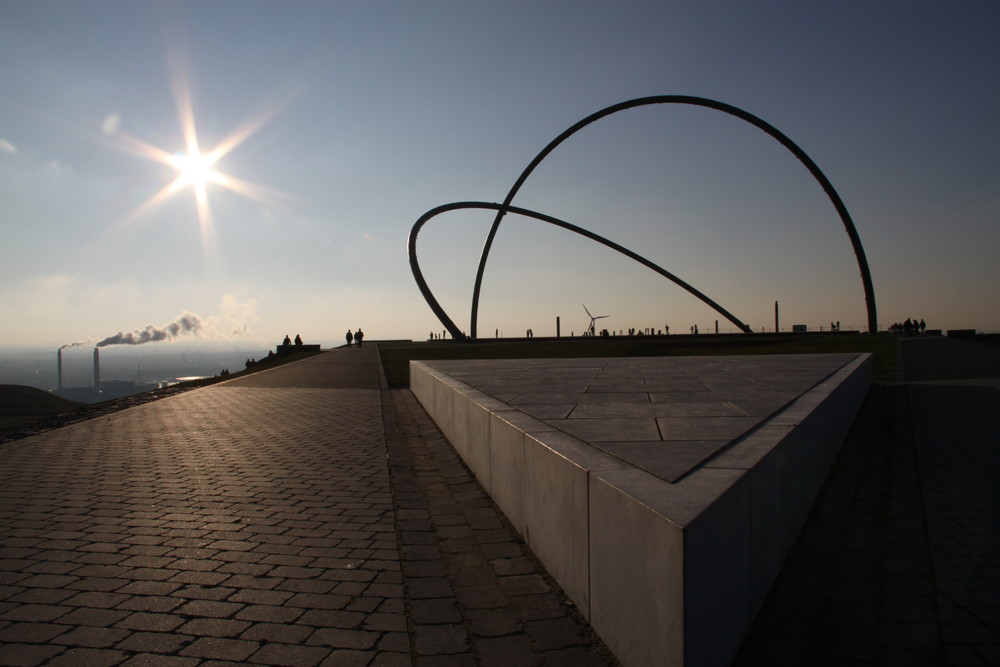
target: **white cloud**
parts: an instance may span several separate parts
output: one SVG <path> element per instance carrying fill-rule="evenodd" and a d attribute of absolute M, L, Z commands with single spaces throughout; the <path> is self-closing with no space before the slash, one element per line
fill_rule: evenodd
<path fill-rule="evenodd" d="M 221 318 L 210 318 L 217 331 L 227 337 L 250 333 L 250 323 L 258 320 L 258 303 L 252 299 L 242 303 L 234 296 L 228 294 L 223 297 L 221 305 L 222 313 Z"/>
<path fill-rule="evenodd" d="M 0 153 L 18 154 L 17 148 L 7 140 L 3 138 L 0 138 Z"/>

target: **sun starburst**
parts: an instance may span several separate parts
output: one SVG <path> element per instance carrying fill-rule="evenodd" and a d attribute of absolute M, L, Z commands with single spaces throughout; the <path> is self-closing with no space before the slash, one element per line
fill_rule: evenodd
<path fill-rule="evenodd" d="M 209 201 L 209 186 L 215 186 L 267 204 L 271 203 L 277 191 L 223 173 L 219 168 L 220 161 L 255 133 L 274 116 L 282 105 L 273 105 L 249 119 L 209 151 L 201 152 L 190 87 L 181 67 L 175 66 L 172 70 L 172 84 L 185 150 L 175 154 L 119 130 L 117 117 L 112 123 L 105 121 L 105 132 L 113 136 L 119 148 L 140 157 L 172 167 L 177 171 L 177 176 L 148 198 L 127 216 L 127 220 L 134 219 L 166 201 L 182 190 L 190 188 L 193 192 L 202 245 L 205 254 L 212 254 L 215 236 L 213 219 Z"/>

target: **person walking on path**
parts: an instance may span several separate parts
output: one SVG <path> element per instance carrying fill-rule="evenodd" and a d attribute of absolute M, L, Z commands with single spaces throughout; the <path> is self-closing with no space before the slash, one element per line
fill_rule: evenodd
<path fill-rule="evenodd" d="M 347 347 L 350 347 L 352 343 L 353 337 L 353 335 L 350 329 L 348 329 L 345 336 L 346 342 Z"/>
<path fill-rule="evenodd" d="M 363 331 L 359 328 L 354 335 L 354 339 L 356 342 L 358 348 L 361 348 L 364 336 Z"/>

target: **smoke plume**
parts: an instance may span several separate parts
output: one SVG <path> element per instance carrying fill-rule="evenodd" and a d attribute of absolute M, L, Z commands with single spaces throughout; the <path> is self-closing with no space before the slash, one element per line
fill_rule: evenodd
<path fill-rule="evenodd" d="M 184 312 L 175 321 L 160 328 L 148 325 L 143 329 L 128 333 L 119 332 L 96 343 L 95 347 L 103 347 L 111 345 L 136 345 L 173 339 L 181 335 L 198 335 L 204 325 L 203 320 L 196 314 L 189 312 Z"/>
<path fill-rule="evenodd" d="M 199 336 L 204 328 L 205 324 L 201 317 L 197 314 L 186 311 L 179 315 L 175 321 L 160 327 L 148 325 L 143 329 L 130 332 L 119 332 L 96 342 L 92 339 L 64 345 L 59 349 L 93 345 L 98 348 L 113 345 L 138 345 L 152 342 L 169 341 L 183 335 L 190 335 Z"/>
<path fill-rule="evenodd" d="M 85 346 L 104 347 L 112 345 L 139 345 L 152 342 L 171 341 L 181 336 L 192 336 L 211 339 L 227 339 L 250 334 L 250 323 L 258 319 L 257 311 L 258 307 L 255 300 L 241 301 L 231 295 L 224 295 L 221 305 L 222 314 L 210 316 L 204 320 L 198 314 L 185 310 L 172 322 L 161 327 L 148 325 L 143 329 L 130 332 L 120 332 L 100 340 L 92 338 L 64 345 L 59 349 L 65 349 Z"/>
<path fill-rule="evenodd" d="M 69 344 L 65 344 L 60 347 L 59 350 L 63 350 L 76 347 L 87 346 L 92 345 L 97 339 L 89 339 L 87 340 L 79 341 Z"/>

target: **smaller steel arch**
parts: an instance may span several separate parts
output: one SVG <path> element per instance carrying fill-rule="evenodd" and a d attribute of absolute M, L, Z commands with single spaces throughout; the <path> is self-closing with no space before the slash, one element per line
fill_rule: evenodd
<path fill-rule="evenodd" d="M 414 224 L 408 238 L 408 254 L 412 273 L 417 284 L 429 306 L 454 339 L 460 340 L 468 338 L 455 324 L 438 302 L 429 288 L 419 266 L 416 248 L 417 237 L 421 228 L 431 219 L 442 213 L 464 209 L 482 209 L 515 214 L 536 219 L 568 230 L 596 241 L 640 263 L 667 278 L 701 300 L 746 333 L 753 333 L 749 327 L 713 300 L 677 276 L 636 253 L 593 232 L 554 217 L 527 209 L 501 204 L 485 202 L 468 201 L 450 203 L 433 208 L 421 216 Z"/>

